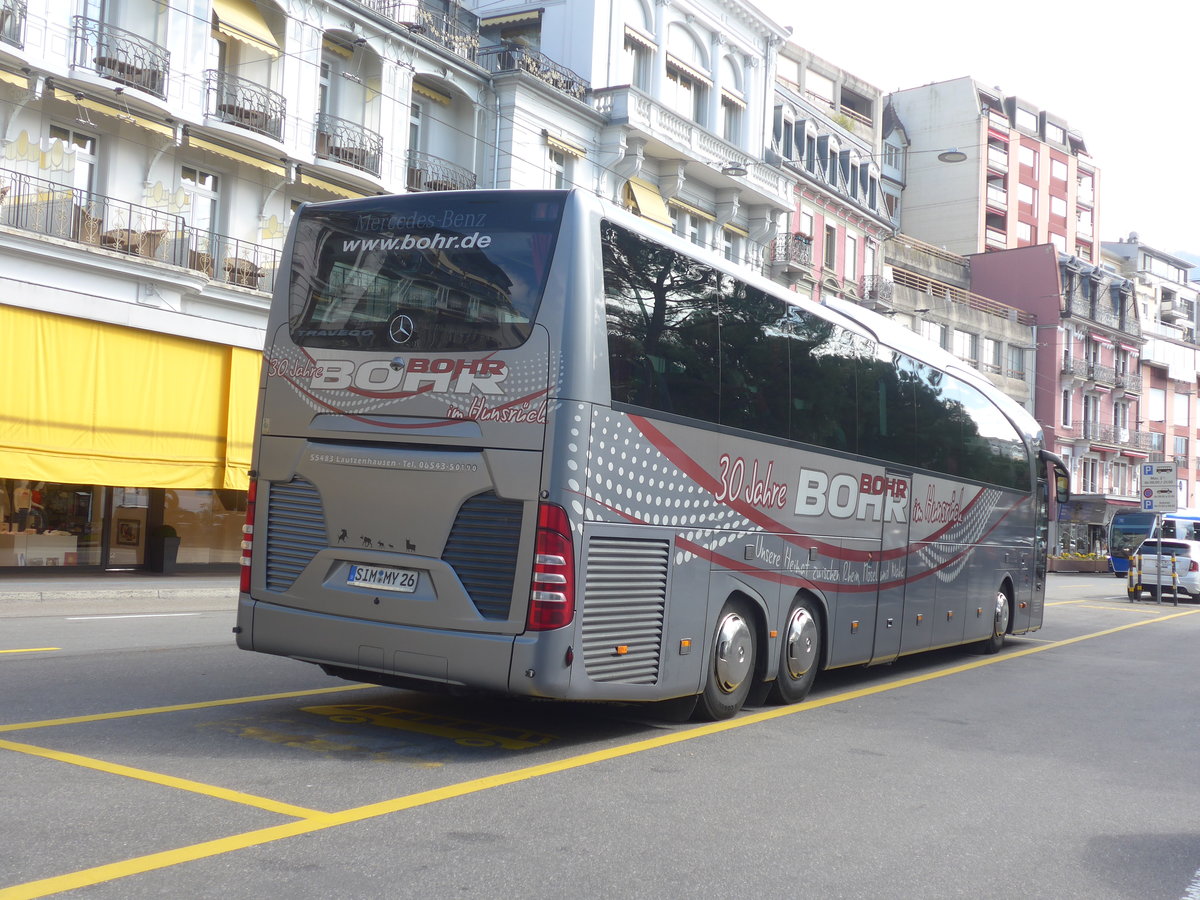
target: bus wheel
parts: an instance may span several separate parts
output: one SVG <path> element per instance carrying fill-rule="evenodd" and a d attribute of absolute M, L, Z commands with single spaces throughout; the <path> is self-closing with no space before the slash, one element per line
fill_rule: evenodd
<path fill-rule="evenodd" d="M 720 720 L 732 717 L 742 708 L 751 687 L 755 670 L 756 644 L 755 627 L 746 603 L 733 597 L 726 602 L 721 611 L 709 650 L 706 684 L 697 708 L 697 717 L 709 720 Z"/>
<path fill-rule="evenodd" d="M 1011 614 L 1011 607 L 1010 600 L 1002 586 L 996 594 L 992 635 L 980 644 L 982 651 L 987 654 L 994 654 L 1002 648 L 1008 628 Z"/>
<path fill-rule="evenodd" d="M 772 701 L 787 704 L 800 702 L 807 696 L 813 684 L 819 667 L 821 651 L 821 636 L 820 623 L 811 601 L 797 598 L 792 604 L 784 628 L 777 678 L 774 682 L 771 695 Z"/>

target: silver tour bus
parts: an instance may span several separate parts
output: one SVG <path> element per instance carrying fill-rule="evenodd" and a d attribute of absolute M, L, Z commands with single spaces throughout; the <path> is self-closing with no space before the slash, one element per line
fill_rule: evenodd
<path fill-rule="evenodd" d="M 914 334 L 852 304 L 814 304 L 583 191 L 470 191 L 375 197 L 303 206 L 291 227 L 267 331 L 237 627 L 239 647 L 310 662 L 341 678 L 408 688 L 474 689 L 528 697 L 647 702 L 695 696 L 702 718 L 732 717 L 747 701 L 799 702 L 823 668 L 880 664 L 932 648 L 974 643 L 989 651 L 1042 625 L 1050 480 L 1061 490 L 1065 475 L 1032 417 L 966 366 Z"/>

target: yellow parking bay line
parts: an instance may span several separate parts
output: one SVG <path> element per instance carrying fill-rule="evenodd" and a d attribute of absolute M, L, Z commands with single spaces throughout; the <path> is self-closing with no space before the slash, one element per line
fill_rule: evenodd
<path fill-rule="evenodd" d="M 38 721 L 0 725 L 0 733 L 95 722 L 181 711 L 188 711 L 261 702 L 363 690 L 378 686 L 365 684 L 352 684 L 333 687 L 260 695 L 138 709 L 117 711 Z"/>
<path fill-rule="evenodd" d="M 175 777 L 83 756 L 32 745 L 0 740 L 0 748 L 24 754 L 74 765 L 106 773 L 130 778 L 258 808 L 271 812 L 303 819 L 324 815 L 321 811 L 314 810 L 182 778 Z"/>
<path fill-rule="evenodd" d="M 195 844 L 1 889 L 0 900 L 29 900 L 244 849 L 440 802 L 632 755 L 808 711 L 927 682 L 1119 632 L 1196 614 L 1200 608 L 1130 623 L 1060 641 L 1032 646 L 915 676 L 900 678 L 786 707 L 780 707 L 588 753 L 332 813 L 320 813 L 296 821 Z"/>
<path fill-rule="evenodd" d="M 8 649 L 0 650 L 0 654 L 21 653 L 26 653 L 52 651 L 58 651 L 62 649 L 58 647 L 40 647 L 38 648 L 28 648 Z"/>

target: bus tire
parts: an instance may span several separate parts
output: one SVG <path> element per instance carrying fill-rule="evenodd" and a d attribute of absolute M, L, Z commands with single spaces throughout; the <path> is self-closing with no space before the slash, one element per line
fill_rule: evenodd
<path fill-rule="evenodd" d="M 822 638 L 820 619 L 813 600 L 798 597 L 792 603 L 783 627 L 778 669 L 771 693 L 772 702 L 787 704 L 799 703 L 808 695 L 820 666 Z"/>
<path fill-rule="evenodd" d="M 1011 600 L 1004 586 L 1000 586 L 997 592 L 994 609 L 992 635 L 980 643 L 980 649 L 986 654 L 995 654 L 1003 647 L 1011 619 Z"/>
<path fill-rule="evenodd" d="M 696 710 L 697 718 L 713 721 L 731 718 L 743 707 L 755 678 L 757 649 L 756 627 L 749 604 L 739 597 L 730 597 L 722 607 L 709 645 L 705 685 Z"/>

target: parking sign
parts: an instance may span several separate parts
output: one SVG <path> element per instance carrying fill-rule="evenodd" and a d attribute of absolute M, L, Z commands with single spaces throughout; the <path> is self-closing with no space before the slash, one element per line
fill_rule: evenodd
<path fill-rule="evenodd" d="M 1161 513 L 1177 512 L 1178 500 L 1177 466 L 1175 462 L 1153 462 L 1140 465 L 1141 508 L 1146 511 Z"/>

